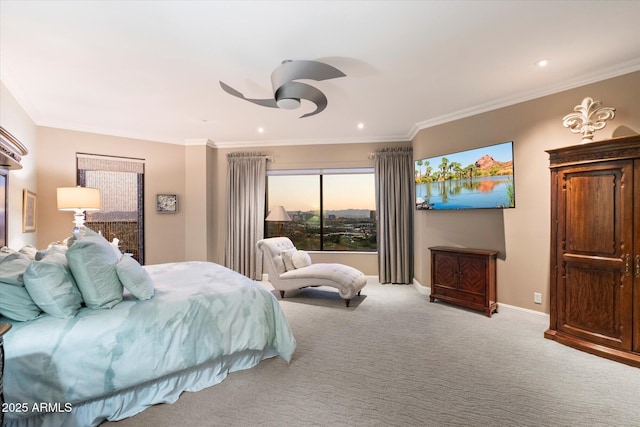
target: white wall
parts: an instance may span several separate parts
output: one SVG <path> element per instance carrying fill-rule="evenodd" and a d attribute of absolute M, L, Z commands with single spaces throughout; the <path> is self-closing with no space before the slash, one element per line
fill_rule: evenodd
<path fill-rule="evenodd" d="M 27 244 L 36 245 L 38 226 L 36 222 L 36 232 L 22 233 L 22 208 L 23 190 L 28 190 L 37 194 L 36 169 L 36 126 L 12 94 L 8 90 L 2 82 L 0 82 L 0 125 L 20 141 L 30 152 L 22 158 L 22 170 L 10 170 L 8 181 L 8 228 L 7 232 L 8 246 L 18 249 Z"/>

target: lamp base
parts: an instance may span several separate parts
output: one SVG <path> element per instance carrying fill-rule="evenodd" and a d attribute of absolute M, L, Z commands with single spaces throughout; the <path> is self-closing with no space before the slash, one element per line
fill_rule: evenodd
<path fill-rule="evenodd" d="M 83 209 L 75 209 L 74 220 L 75 225 L 73 229 L 73 234 L 76 238 L 76 239 L 81 237 L 85 235 L 86 230 L 84 225 L 85 221 L 85 214 Z"/>

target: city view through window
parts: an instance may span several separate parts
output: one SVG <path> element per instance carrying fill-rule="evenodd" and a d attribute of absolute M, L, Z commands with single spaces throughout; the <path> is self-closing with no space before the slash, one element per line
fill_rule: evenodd
<path fill-rule="evenodd" d="M 297 249 L 312 250 L 343 251 L 377 251 L 375 197 L 375 183 L 373 173 L 340 174 L 308 175 L 274 175 L 268 177 L 267 196 L 267 208 L 270 210 L 279 205 L 284 206 L 292 221 L 280 223 L 265 222 L 265 237 L 282 236 L 290 237 Z"/>

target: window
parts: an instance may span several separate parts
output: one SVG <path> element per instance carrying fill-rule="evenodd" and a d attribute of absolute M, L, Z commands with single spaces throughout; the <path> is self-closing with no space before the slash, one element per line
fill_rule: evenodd
<path fill-rule="evenodd" d="M 109 242 L 114 238 L 118 238 L 121 251 L 130 254 L 143 265 L 144 263 L 144 205 L 143 201 L 144 187 L 144 161 L 139 159 L 112 157 L 77 153 L 78 183 L 82 186 L 100 189 L 101 197 L 101 210 L 86 213 L 86 226 L 95 231 L 100 231 Z"/>
<path fill-rule="evenodd" d="M 375 199 L 375 183 L 373 170 L 369 168 L 364 169 L 335 169 L 286 171 L 268 171 L 266 207 L 270 210 L 279 205 L 284 207 L 291 218 L 291 222 L 284 222 L 282 234 L 290 238 L 298 249 L 311 250 L 344 251 L 377 251 Z M 278 223 L 265 222 L 265 237 L 272 237 L 278 235 Z"/>

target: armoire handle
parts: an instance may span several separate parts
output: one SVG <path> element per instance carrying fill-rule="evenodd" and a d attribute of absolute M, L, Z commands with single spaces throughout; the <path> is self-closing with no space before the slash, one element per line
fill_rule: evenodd
<path fill-rule="evenodd" d="M 629 276 L 630 274 L 630 262 L 631 256 L 628 254 L 626 254 L 625 257 L 625 267 L 624 274 L 625 276 Z"/>

